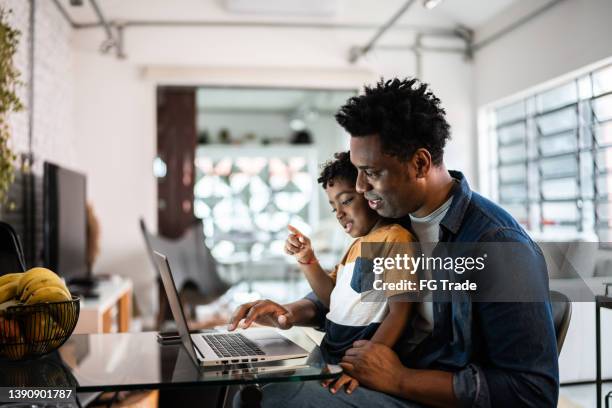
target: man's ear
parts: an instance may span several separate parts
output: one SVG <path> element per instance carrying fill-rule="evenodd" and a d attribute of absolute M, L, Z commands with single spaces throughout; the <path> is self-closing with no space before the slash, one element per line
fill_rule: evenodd
<path fill-rule="evenodd" d="M 429 172 L 432 165 L 432 160 L 431 155 L 428 150 L 423 148 L 419 148 L 413 155 L 412 160 L 412 164 L 415 171 L 416 178 L 424 178 Z"/>

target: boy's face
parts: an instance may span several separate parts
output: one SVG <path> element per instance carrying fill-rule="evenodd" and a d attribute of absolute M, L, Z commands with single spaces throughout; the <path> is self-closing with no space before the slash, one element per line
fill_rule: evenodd
<path fill-rule="evenodd" d="M 363 236 L 369 233 L 379 219 L 378 214 L 368 206 L 367 200 L 355 190 L 354 184 L 342 179 L 335 179 L 331 181 L 333 185 L 328 184 L 325 190 L 329 200 L 332 210 L 335 214 L 338 221 L 344 229 L 347 234 L 354 238 Z"/>

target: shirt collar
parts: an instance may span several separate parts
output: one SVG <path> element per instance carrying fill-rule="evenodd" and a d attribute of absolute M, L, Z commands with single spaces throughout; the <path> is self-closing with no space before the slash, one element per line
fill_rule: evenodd
<path fill-rule="evenodd" d="M 440 223 L 441 226 L 445 228 L 453 234 L 457 234 L 458 231 L 462 223 L 471 199 L 472 192 L 465 177 L 461 172 L 450 170 L 449 173 L 457 182 L 453 188 L 452 191 L 453 200 L 445 216 Z"/>

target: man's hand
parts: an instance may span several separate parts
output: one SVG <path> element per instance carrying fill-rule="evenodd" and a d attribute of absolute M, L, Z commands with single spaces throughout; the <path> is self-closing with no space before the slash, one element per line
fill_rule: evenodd
<path fill-rule="evenodd" d="M 241 327 L 248 328 L 254 322 L 259 324 L 277 327 L 283 329 L 288 329 L 292 327 L 294 322 L 294 316 L 288 309 L 270 300 L 259 300 L 252 302 L 246 303 L 240 306 L 235 310 L 228 323 L 228 330 L 231 331 L 237 328 L 241 320 L 244 319 L 244 322 Z"/>
<path fill-rule="evenodd" d="M 354 378 L 346 374 L 342 374 L 338 379 L 333 379 L 325 380 L 320 384 L 324 387 L 329 387 L 330 392 L 335 394 L 339 390 L 345 385 L 346 385 L 345 393 L 351 394 L 359 385 L 359 382 Z"/>
<path fill-rule="evenodd" d="M 359 340 L 353 343 L 353 347 L 347 350 L 340 364 L 346 373 L 358 380 L 360 384 L 377 391 L 379 391 L 389 394 L 397 395 L 400 388 L 401 371 L 403 366 L 395 352 L 385 345 L 365 340 Z"/>

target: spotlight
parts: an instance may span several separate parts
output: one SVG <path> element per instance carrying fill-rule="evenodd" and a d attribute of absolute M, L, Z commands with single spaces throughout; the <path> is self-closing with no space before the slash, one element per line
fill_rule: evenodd
<path fill-rule="evenodd" d="M 435 8 L 436 7 L 440 4 L 442 0 L 423 0 L 423 7 L 424 7 L 430 10 Z"/>
<path fill-rule="evenodd" d="M 83 4 L 83 0 L 70 0 L 70 5 L 73 6 L 82 6 Z"/>

